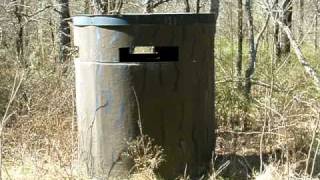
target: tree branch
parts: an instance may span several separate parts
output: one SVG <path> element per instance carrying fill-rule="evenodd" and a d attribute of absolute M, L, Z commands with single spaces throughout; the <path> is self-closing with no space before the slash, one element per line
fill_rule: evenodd
<path fill-rule="evenodd" d="M 306 73 L 313 79 L 313 82 L 316 87 L 319 92 L 320 90 L 320 77 L 316 71 L 310 64 L 305 57 L 304 57 L 300 47 L 294 38 L 291 31 L 289 27 L 285 25 L 280 21 L 278 19 L 274 19 L 276 23 L 278 23 L 281 28 L 282 28 L 284 32 L 287 36 L 297 57 L 300 63 L 304 68 Z"/>

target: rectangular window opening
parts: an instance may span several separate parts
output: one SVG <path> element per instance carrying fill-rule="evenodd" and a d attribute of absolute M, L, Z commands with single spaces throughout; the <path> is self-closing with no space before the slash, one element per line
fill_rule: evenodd
<path fill-rule="evenodd" d="M 163 46 L 159 47 L 151 46 L 136 46 L 132 48 L 127 47 L 123 48 L 119 48 L 119 52 L 120 62 L 167 62 L 178 61 L 179 57 L 179 48 L 175 46 Z"/>

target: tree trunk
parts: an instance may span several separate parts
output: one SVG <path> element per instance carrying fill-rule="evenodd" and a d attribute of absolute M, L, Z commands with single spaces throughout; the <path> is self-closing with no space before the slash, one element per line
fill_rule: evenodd
<path fill-rule="evenodd" d="M 304 0 L 299 0 L 299 41 L 302 41 L 303 37 L 304 33 L 303 35 L 304 20 Z"/>
<path fill-rule="evenodd" d="M 146 4 L 145 13 L 152 13 L 154 8 L 153 5 L 153 0 L 148 0 Z"/>
<path fill-rule="evenodd" d="M 68 19 L 70 18 L 69 4 L 69 0 L 59 0 L 60 8 L 60 15 L 59 34 L 60 43 L 59 46 L 59 57 L 60 63 L 62 63 L 68 60 L 69 54 L 69 49 L 71 44 L 70 39 L 70 28 L 68 23 Z"/>
<path fill-rule="evenodd" d="M 189 0 L 184 0 L 185 8 L 185 12 L 190 12 L 190 5 Z"/>
<path fill-rule="evenodd" d="M 319 21 L 320 7 L 320 1 L 318 0 L 314 2 L 315 4 L 316 12 L 314 13 L 316 13 L 314 29 L 314 47 L 316 53 L 318 50 L 318 26 L 319 22 L 317 21 Z"/>
<path fill-rule="evenodd" d="M 53 21 L 53 20 L 51 16 L 50 15 L 49 20 L 50 33 L 51 45 L 55 50 L 55 32 L 53 26 L 54 28 Z"/>
<path fill-rule="evenodd" d="M 84 9 L 84 13 L 87 14 L 91 13 L 90 2 L 90 0 L 85 0 L 85 4 L 84 7 L 85 5 Z"/>
<path fill-rule="evenodd" d="M 242 65 L 243 47 L 243 5 L 242 0 L 238 0 L 238 46 L 237 57 L 235 63 L 235 69 L 237 84 L 238 89 L 242 89 L 241 77 L 242 71 Z"/>
<path fill-rule="evenodd" d="M 17 17 L 18 25 L 18 29 L 16 39 L 16 46 L 17 58 L 19 62 L 23 67 L 27 67 L 28 66 L 26 62 L 24 60 L 24 33 L 23 18 L 22 14 L 24 10 L 24 0 L 20 0 L 19 5 L 17 0 L 13 1 L 16 3 L 14 12 L 16 19 Z"/>
<path fill-rule="evenodd" d="M 117 1 L 116 3 L 116 0 L 109 0 L 108 3 L 108 13 L 115 13 L 116 5 Z"/>
<path fill-rule="evenodd" d="M 4 32 L 2 28 L 0 26 L 0 46 L 5 47 L 6 47 L 5 33 Z"/>
<path fill-rule="evenodd" d="M 201 0 L 197 0 L 196 3 L 196 13 L 200 13 L 200 8 L 201 10 L 200 4 Z"/>
<path fill-rule="evenodd" d="M 276 57 L 275 61 L 278 62 L 279 62 L 281 55 L 281 51 L 279 35 L 280 33 L 279 28 L 279 24 L 277 23 L 275 23 L 274 28 L 274 47 L 275 59 Z M 279 0 L 275 0 L 275 5 L 276 9 L 279 9 Z M 279 12 L 275 12 L 273 16 L 278 19 L 279 17 Z"/>
<path fill-rule="evenodd" d="M 219 0 L 211 0 L 210 9 L 210 13 L 212 13 L 216 15 L 215 18 L 215 22 L 217 20 L 219 9 Z"/>
<path fill-rule="evenodd" d="M 316 15 L 315 22 L 315 28 L 314 26 L 315 31 L 314 36 L 314 48 L 316 52 L 318 49 L 318 15 Z"/>
<path fill-rule="evenodd" d="M 285 26 L 287 26 L 291 31 L 292 27 L 292 0 L 285 0 L 283 4 L 282 11 L 283 9 L 282 22 Z M 290 53 L 290 44 L 289 39 L 286 34 L 283 34 L 282 32 L 281 41 L 281 54 L 284 55 L 288 55 L 286 54 Z"/>
<path fill-rule="evenodd" d="M 255 69 L 256 59 L 256 51 L 255 44 L 254 35 L 253 18 L 251 8 L 251 0 L 246 0 L 245 7 L 248 19 L 248 30 L 249 48 L 249 65 L 245 73 L 245 79 L 244 92 L 246 96 L 247 97 L 251 96 L 250 95 L 252 83 L 252 77 L 254 73 Z"/>

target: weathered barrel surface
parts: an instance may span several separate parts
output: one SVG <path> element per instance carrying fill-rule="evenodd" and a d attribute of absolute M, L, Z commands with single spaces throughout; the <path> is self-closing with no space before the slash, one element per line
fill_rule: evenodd
<path fill-rule="evenodd" d="M 76 93 L 79 135 L 79 150 L 80 164 L 87 169 L 89 174 L 95 177 L 119 177 L 127 175 L 132 165 L 130 161 L 119 156 L 126 150 L 126 142 L 136 137 L 139 133 L 137 123 L 139 119 L 138 106 L 140 110 L 143 132 L 153 138 L 157 144 L 163 146 L 166 160 L 160 170 L 160 174 L 164 177 L 171 179 L 182 174 L 187 164 L 189 174 L 196 176 L 208 168 L 214 146 L 214 84 L 213 37 L 214 27 L 213 15 L 209 14 L 195 15 L 187 14 L 137 15 L 115 16 L 82 16 L 74 18 L 74 45 L 79 47 L 79 57 L 75 59 L 76 79 Z M 143 61 L 129 62 L 121 60 L 121 54 L 119 48 L 131 48 L 137 46 L 172 47 L 178 48 L 178 61 L 171 61 L 171 59 L 155 59 L 148 62 Z"/>

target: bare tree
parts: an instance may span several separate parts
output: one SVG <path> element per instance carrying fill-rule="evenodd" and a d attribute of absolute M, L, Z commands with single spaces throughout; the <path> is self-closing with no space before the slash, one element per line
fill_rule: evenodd
<path fill-rule="evenodd" d="M 91 9 L 90 8 L 90 0 L 85 0 L 85 4 L 84 7 L 85 5 L 84 9 L 85 7 L 84 12 L 85 14 L 89 14 Z"/>
<path fill-rule="evenodd" d="M 314 32 L 314 48 L 316 52 L 318 49 L 318 28 L 320 11 L 320 1 L 318 0 L 314 0 L 313 2 L 315 9 L 315 13 L 316 13 L 315 17 Z"/>
<path fill-rule="evenodd" d="M 276 62 L 279 62 L 281 54 L 280 40 L 279 36 L 280 36 L 279 24 L 277 23 L 275 23 L 274 26 L 274 51 L 276 59 Z M 276 9 L 279 9 L 279 0 L 275 0 L 275 5 Z M 276 10 L 273 14 L 274 17 L 279 18 L 279 12 L 277 11 Z"/>
<path fill-rule="evenodd" d="M 299 41 L 303 40 L 302 39 L 304 34 L 303 35 L 304 20 L 304 0 L 299 0 Z"/>
<path fill-rule="evenodd" d="M 202 0 L 196 0 L 196 13 L 200 13 L 201 5 L 200 7 L 201 1 Z"/>
<path fill-rule="evenodd" d="M 185 10 L 185 12 L 190 12 L 190 4 L 189 0 L 184 0 Z"/>
<path fill-rule="evenodd" d="M 24 4 L 24 0 L 19 0 L 21 1 L 14 0 L 14 6 L 15 6 L 14 10 L 14 14 L 17 20 L 17 31 L 16 42 L 16 46 L 17 58 L 21 65 L 25 67 L 27 66 L 27 64 L 24 59 L 24 29 L 23 20 Z"/>
<path fill-rule="evenodd" d="M 283 2 L 282 9 L 283 12 L 282 17 L 282 22 L 285 26 L 289 27 L 290 31 L 292 28 L 292 13 L 293 8 L 292 3 L 294 1 L 290 0 L 286 0 Z M 281 53 L 282 55 L 286 55 L 286 54 L 290 53 L 290 43 L 288 38 L 287 35 L 286 35 L 282 33 L 281 40 Z"/>
<path fill-rule="evenodd" d="M 235 74 L 237 81 L 237 85 L 238 89 L 241 89 L 242 87 L 241 79 L 242 69 L 242 65 L 243 47 L 243 4 L 242 0 L 238 0 L 238 42 L 237 55 L 235 63 Z"/>
<path fill-rule="evenodd" d="M 251 0 L 246 0 L 245 7 L 247 15 L 248 21 L 248 30 L 249 48 L 249 66 L 246 71 L 245 74 L 245 83 L 244 90 L 247 97 L 248 97 L 251 91 L 251 87 L 252 85 L 251 80 L 255 70 L 256 58 L 256 50 L 254 38 L 254 29 L 252 12 L 251 7 L 252 9 L 252 4 Z"/>
<path fill-rule="evenodd" d="M 69 0 L 59 0 L 59 4 L 60 8 L 59 13 L 60 17 L 59 30 L 59 41 L 60 39 L 59 48 L 59 57 L 60 63 L 67 61 L 69 55 L 69 51 L 71 44 L 70 33 L 70 29 L 68 21 L 70 17 L 69 2 Z"/>
<path fill-rule="evenodd" d="M 251 97 L 250 96 L 252 84 L 252 79 L 255 71 L 255 67 L 257 58 L 256 57 L 259 45 L 261 38 L 267 27 L 268 23 L 270 19 L 270 15 L 268 12 L 266 21 L 261 30 L 258 34 L 256 39 L 255 40 L 254 30 L 253 17 L 251 7 L 252 9 L 252 1 L 250 0 L 246 0 L 245 4 L 245 8 L 248 20 L 248 29 L 249 49 L 249 64 L 245 72 L 245 76 L 244 93 L 247 98 Z M 274 7 L 274 3 L 271 7 L 267 7 L 270 9 Z"/>
<path fill-rule="evenodd" d="M 315 28 L 314 33 L 315 31 L 314 35 L 315 33 L 314 38 L 314 49 L 317 50 L 318 48 L 318 27 L 319 21 L 318 23 L 319 20 L 318 15 L 316 15 L 315 20 L 315 25 L 314 30 Z"/>
<path fill-rule="evenodd" d="M 216 15 L 215 20 L 217 19 L 219 10 L 219 0 L 211 0 L 210 9 L 210 13 L 212 13 Z"/>

